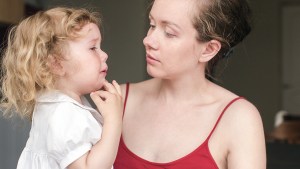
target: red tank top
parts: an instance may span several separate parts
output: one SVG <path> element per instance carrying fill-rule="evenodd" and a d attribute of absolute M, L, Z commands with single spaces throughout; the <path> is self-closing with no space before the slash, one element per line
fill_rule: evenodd
<path fill-rule="evenodd" d="M 114 165 L 114 169 L 218 169 L 218 168 L 210 152 L 208 145 L 209 140 L 211 136 L 218 124 L 221 118 L 228 107 L 237 100 L 243 97 L 238 97 L 229 102 L 223 110 L 209 135 L 203 143 L 193 151 L 187 155 L 174 161 L 166 163 L 161 163 L 151 162 L 141 158 L 128 149 L 124 142 L 122 136 L 121 138 L 117 156 Z M 125 109 L 129 90 L 129 83 L 126 87 L 126 92 L 124 106 L 124 113 Z"/>

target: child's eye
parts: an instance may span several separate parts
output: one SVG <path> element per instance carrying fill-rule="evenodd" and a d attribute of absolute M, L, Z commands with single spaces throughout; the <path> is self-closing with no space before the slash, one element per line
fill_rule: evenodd
<path fill-rule="evenodd" d="M 154 24 L 150 24 L 150 28 L 153 29 L 156 27 Z"/>
<path fill-rule="evenodd" d="M 98 47 L 94 47 L 90 48 L 90 50 L 96 50 L 97 48 Z"/>

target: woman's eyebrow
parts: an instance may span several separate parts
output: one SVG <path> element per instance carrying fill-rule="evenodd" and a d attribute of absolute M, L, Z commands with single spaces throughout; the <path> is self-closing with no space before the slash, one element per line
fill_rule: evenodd
<path fill-rule="evenodd" d="M 166 20 L 161 20 L 160 22 L 164 25 L 170 25 L 175 27 L 180 30 L 181 30 L 181 27 L 177 24 L 173 22 Z M 154 18 L 150 13 L 149 15 L 149 19 L 154 19 Z"/>

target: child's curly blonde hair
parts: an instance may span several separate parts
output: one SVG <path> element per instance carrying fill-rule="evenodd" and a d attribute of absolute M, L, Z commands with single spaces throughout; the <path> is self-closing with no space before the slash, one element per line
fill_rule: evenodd
<path fill-rule="evenodd" d="M 63 60 L 63 54 L 67 51 L 66 40 L 74 39 L 80 36 L 77 32 L 81 30 L 83 26 L 89 23 L 96 23 L 100 28 L 101 19 L 98 13 L 90 12 L 85 9 L 77 9 L 71 8 L 57 7 L 48 10 L 39 12 L 25 19 L 11 29 L 8 36 L 8 42 L 7 47 L 4 51 L 2 66 L 2 93 L 1 106 L 5 116 L 10 117 L 16 113 L 22 117 L 31 119 L 33 110 L 35 105 L 36 96 L 39 91 L 53 89 L 56 77 L 51 71 L 49 63 L 50 56 L 57 60 Z"/>

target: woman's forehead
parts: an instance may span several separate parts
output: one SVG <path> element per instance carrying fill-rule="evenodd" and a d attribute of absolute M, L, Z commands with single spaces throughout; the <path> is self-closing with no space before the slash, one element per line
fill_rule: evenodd
<path fill-rule="evenodd" d="M 150 18 L 152 19 L 165 21 L 179 23 L 189 22 L 191 21 L 193 12 L 195 8 L 193 7 L 194 5 L 194 1 L 196 0 L 155 0 L 150 12 Z"/>

